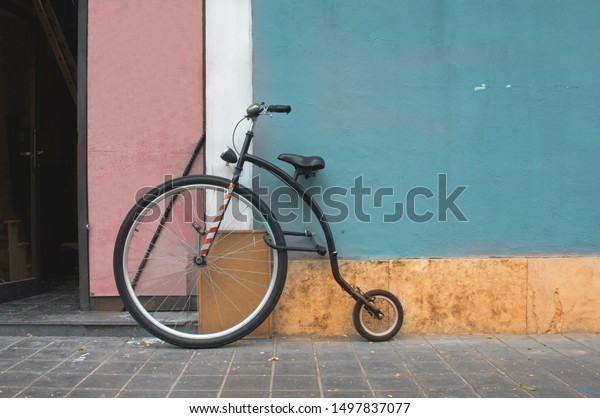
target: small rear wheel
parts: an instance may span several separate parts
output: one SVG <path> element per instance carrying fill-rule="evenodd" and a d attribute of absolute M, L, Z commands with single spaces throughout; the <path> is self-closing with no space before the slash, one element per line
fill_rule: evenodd
<path fill-rule="evenodd" d="M 383 314 L 383 318 L 379 318 L 369 311 L 363 302 L 359 300 L 356 303 L 353 312 L 353 319 L 354 325 L 359 334 L 369 341 L 380 342 L 389 340 L 395 336 L 399 331 L 402 325 L 404 315 L 402 305 L 396 296 L 385 290 L 378 289 L 367 292 L 365 298 L 375 305 Z"/>

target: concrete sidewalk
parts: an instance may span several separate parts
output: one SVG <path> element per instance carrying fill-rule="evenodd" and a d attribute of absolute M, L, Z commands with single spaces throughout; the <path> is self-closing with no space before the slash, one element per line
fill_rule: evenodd
<path fill-rule="evenodd" d="M 0 336 L 0 397 L 223 397 L 302 397 L 403 398 L 426 397 L 600 397 L 600 334 L 569 334 L 564 335 L 434 336 L 400 336 L 390 342 L 373 344 L 357 338 L 324 339 L 305 337 L 278 337 L 271 340 L 245 340 L 221 349 L 191 350 L 174 347 L 151 338 L 97 337 L 32 337 Z"/>

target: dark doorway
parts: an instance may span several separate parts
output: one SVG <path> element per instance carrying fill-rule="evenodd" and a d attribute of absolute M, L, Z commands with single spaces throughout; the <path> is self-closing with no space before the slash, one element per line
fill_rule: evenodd
<path fill-rule="evenodd" d="M 76 63 L 77 44 L 77 0 L 0 0 L 0 294 L 0 302 L 26 296 L 32 293 L 64 287 L 77 288 L 79 284 L 78 272 L 77 201 L 77 105 L 56 53 L 56 40 L 48 37 L 48 31 L 36 9 L 38 4 L 49 4 L 55 16 L 50 18 L 52 25 L 57 23 L 66 43 L 60 48 L 68 48 Z"/>

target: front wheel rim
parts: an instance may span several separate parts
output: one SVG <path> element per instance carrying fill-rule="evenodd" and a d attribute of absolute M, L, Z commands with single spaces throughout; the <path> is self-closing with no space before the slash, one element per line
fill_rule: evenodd
<path fill-rule="evenodd" d="M 275 290 L 280 270 L 279 257 L 276 251 L 269 249 L 271 266 L 268 285 L 260 301 L 244 319 L 233 325 L 219 331 L 195 334 L 187 331 L 181 331 L 177 329 L 163 317 L 168 315 L 159 315 L 155 312 L 151 312 L 144 304 L 141 291 L 134 288 L 130 260 L 130 249 L 137 233 L 145 227 L 143 220 L 154 208 L 176 195 L 206 188 L 219 191 L 227 189 L 222 186 L 210 185 L 206 184 L 200 185 L 192 185 L 178 187 L 154 197 L 135 217 L 131 224 L 125 241 L 121 266 L 124 278 L 125 297 L 134 308 L 130 310 L 133 316 L 149 324 L 153 331 L 157 331 L 164 340 L 180 339 L 199 342 L 229 338 L 233 340 L 240 338 L 249 332 L 248 327 L 256 328 L 268 314 L 265 310 L 270 311 L 274 305 L 273 298 L 277 296 Z M 209 266 L 201 267 L 192 262 L 194 245 L 186 240 L 182 240 L 182 249 L 177 259 L 171 257 L 180 263 L 187 263 L 191 266 L 182 267 L 182 275 L 198 275 L 199 280 L 211 280 L 211 269 L 214 265 L 212 272 L 224 272 L 223 266 L 217 266 L 219 257 L 213 254 L 213 260 L 217 260 L 211 267 L 209 257 Z M 264 228 L 269 235 L 273 236 L 273 231 L 264 216 L 251 200 L 236 192 L 236 198 L 247 207 L 252 209 L 253 223 L 259 218 Z M 223 231 L 227 231 L 227 225 L 223 225 Z M 182 226 L 177 224 L 177 228 L 181 231 Z M 213 292 L 217 288 L 213 285 Z M 193 300 L 186 303 L 193 304 Z"/>

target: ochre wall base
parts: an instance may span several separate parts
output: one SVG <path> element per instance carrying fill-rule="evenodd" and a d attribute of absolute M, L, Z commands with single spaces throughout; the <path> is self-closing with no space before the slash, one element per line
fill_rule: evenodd
<path fill-rule="evenodd" d="M 346 260 L 341 262 L 340 269 L 345 279 L 365 291 L 377 288 L 389 290 L 400 298 L 406 316 L 400 334 L 445 334 L 600 332 L 600 257 L 550 257 L 546 258 L 479 258 L 457 259 L 418 259 L 371 261 Z M 290 260 L 286 287 L 273 315 L 273 333 L 281 335 L 306 334 L 323 336 L 352 335 L 356 333 L 352 324 L 351 315 L 354 302 L 335 282 L 331 274 L 328 260 Z"/>

